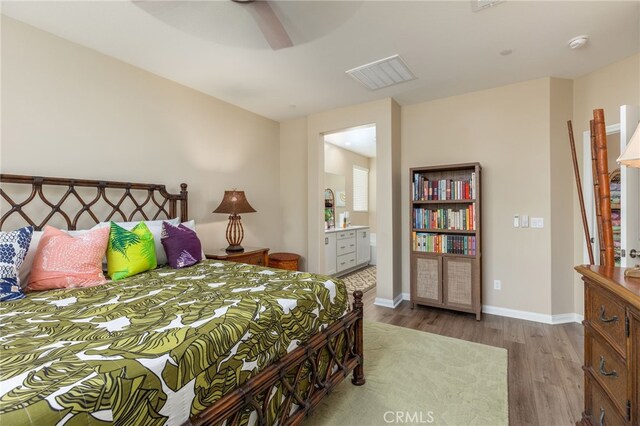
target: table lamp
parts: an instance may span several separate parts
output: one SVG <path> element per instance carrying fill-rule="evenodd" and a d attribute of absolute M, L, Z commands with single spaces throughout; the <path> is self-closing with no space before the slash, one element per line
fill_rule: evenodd
<path fill-rule="evenodd" d="M 640 122 L 633 135 L 629 141 L 624 152 L 620 156 L 617 160 L 618 163 L 629 167 L 640 168 Z M 633 277 L 640 278 L 640 265 L 633 268 L 629 268 L 625 270 L 625 277 Z"/>
<path fill-rule="evenodd" d="M 241 252 L 245 250 L 241 245 L 244 235 L 243 225 L 242 227 L 240 213 L 250 213 L 256 211 L 247 201 L 244 191 L 233 190 L 225 191 L 223 199 L 220 204 L 213 212 L 216 213 L 224 213 L 229 214 L 229 222 L 226 231 L 226 238 L 229 245 L 226 249 L 227 252 Z"/>

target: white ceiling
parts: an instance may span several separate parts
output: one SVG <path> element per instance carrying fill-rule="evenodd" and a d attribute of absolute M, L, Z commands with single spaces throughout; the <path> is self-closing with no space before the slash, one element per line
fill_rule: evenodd
<path fill-rule="evenodd" d="M 640 2 L 550 1 L 529 2 L 510 0 L 477 13 L 472 12 L 469 1 L 282 1 L 271 3 L 294 43 L 294 48 L 271 51 L 244 5 L 227 0 L 186 2 L 74 1 L 44 1 L 2 2 L 2 13 L 21 21 L 275 120 L 281 120 L 391 96 L 404 105 L 546 76 L 575 78 L 640 51 Z M 399 53 L 416 76 L 416 80 L 376 91 L 369 91 L 345 75 L 345 70 Z M 568 49 L 567 40 L 582 33 L 591 36 L 588 45 L 580 50 Z M 502 56 L 498 52 L 512 48 L 512 55 Z"/>
<path fill-rule="evenodd" d="M 360 126 L 337 132 L 324 135 L 324 141 L 366 157 L 371 158 L 376 158 L 376 127 L 374 123 L 373 125 Z"/>

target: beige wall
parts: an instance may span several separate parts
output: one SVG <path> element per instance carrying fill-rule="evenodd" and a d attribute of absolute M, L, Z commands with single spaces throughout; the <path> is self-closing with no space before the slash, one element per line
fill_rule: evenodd
<path fill-rule="evenodd" d="M 402 107 L 402 182 L 409 182 L 409 168 L 414 167 L 453 163 L 480 162 L 482 166 L 482 208 L 483 304 L 487 305 L 551 315 L 551 228 L 549 224 L 551 208 L 550 193 L 550 130 L 549 126 L 550 78 L 530 81 L 409 106 Z M 402 216 L 403 292 L 409 292 L 409 214 L 408 185 L 402 185 Z M 543 229 L 513 228 L 513 214 L 544 217 L 545 225 Z M 501 279 L 502 291 L 493 290 L 493 279 Z"/>
<path fill-rule="evenodd" d="M 277 123 L 91 50 L 69 42 L 6 17 L 2 17 L 2 139 L 0 168 L 7 173 L 165 183 L 170 191 L 177 191 L 181 182 L 189 183 L 191 217 L 197 221 L 199 234 L 206 250 L 227 246 L 224 235 L 227 219 L 225 215 L 211 213 L 220 201 L 225 189 L 237 188 L 245 191 L 249 201 L 258 212 L 244 215 L 245 246 L 266 246 L 276 250 L 282 246 L 282 235 L 280 207 L 279 145 L 280 131 Z"/>
<path fill-rule="evenodd" d="M 405 181 L 402 180 L 405 175 L 402 165 L 402 137 L 403 133 L 402 126 L 402 109 L 398 103 L 391 101 L 391 143 L 387 150 L 379 154 L 379 167 L 389 167 L 391 176 L 391 186 L 388 182 L 388 175 L 378 181 L 379 188 L 383 188 L 379 192 L 380 203 L 379 208 L 380 215 L 379 226 L 384 223 L 381 219 L 388 214 L 392 227 L 385 229 L 380 226 L 378 234 L 385 231 L 392 233 L 390 240 L 394 243 L 391 248 L 393 255 L 393 288 L 394 304 L 403 298 L 402 266 L 408 262 L 402 256 L 402 244 L 405 240 L 403 231 L 407 229 L 403 220 L 407 215 L 403 207 L 407 204 L 402 201 L 408 199 L 408 194 L 404 194 L 400 188 L 406 188 Z M 379 245 L 386 243 L 387 235 L 383 241 L 378 238 L 377 250 L 378 256 L 387 254 L 379 249 Z M 389 199 L 391 203 L 391 212 L 386 207 Z M 391 164 L 385 164 L 388 160 Z M 391 157 L 381 157 L 386 155 Z"/>
<path fill-rule="evenodd" d="M 583 132 L 588 130 L 589 122 L 592 118 L 594 109 L 604 108 L 606 124 L 619 123 L 620 111 L 620 105 L 640 105 L 640 53 L 588 74 L 574 80 L 573 99 L 573 124 L 580 168 L 583 177 L 585 172 L 590 173 L 590 168 L 585 169 L 582 163 L 583 137 Z M 573 196 L 574 228 L 574 264 L 580 264 L 585 263 L 583 257 L 584 237 L 577 194 L 574 187 Z M 574 274 L 575 312 L 583 314 L 583 287 L 577 274 Z"/>
<path fill-rule="evenodd" d="M 572 192 L 575 187 L 570 146 L 567 131 L 567 121 L 572 119 L 573 99 L 573 80 L 551 78 L 550 83 L 550 182 L 551 213 L 549 224 L 551 235 L 551 248 L 550 252 L 551 270 L 551 282 L 552 286 L 551 301 L 552 315 L 565 314 L 574 312 L 573 253 L 573 231 Z"/>
<path fill-rule="evenodd" d="M 339 147 L 325 142 L 324 146 L 325 162 L 324 168 L 325 172 L 337 175 L 344 176 L 345 182 L 346 204 L 344 208 L 336 207 L 336 226 L 341 226 L 338 222 L 340 212 L 349 211 L 349 221 L 353 225 L 370 225 L 369 212 L 355 212 L 353 209 L 353 166 L 355 165 L 369 169 L 369 158 L 363 156 Z M 370 175 L 370 180 L 375 177 Z M 323 186 L 327 187 L 326 182 Z"/>
<path fill-rule="evenodd" d="M 279 172 L 280 190 L 280 202 L 282 226 L 282 242 L 283 250 L 296 253 L 302 255 L 302 260 L 299 266 L 301 270 L 307 270 L 306 257 L 307 259 L 308 240 L 307 217 L 308 213 L 307 194 L 307 117 L 283 122 L 280 126 L 280 168 Z"/>

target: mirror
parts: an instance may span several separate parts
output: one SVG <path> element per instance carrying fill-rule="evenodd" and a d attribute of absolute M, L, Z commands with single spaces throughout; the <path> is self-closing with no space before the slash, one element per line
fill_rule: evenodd
<path fill-rule="evenodd" d="M 347 197 L 346 190 L 346 179 L 344 175 L 339 175 L 325 172 L 325 194 L 325 205 L 326 206 L 327 192 L 331 191 L 333 195 L 333 204 L 332 221 L 328 224 L 331 228 L 335 227 L 335 218 L 346 211 L 346 201 Z M 327 220 L 327 212 L 325 207 L 325 223 Z"/>
<path fill-rule="evenodd" d="M 325 205 L 324 213 L 325 229 L 335 228 L 335 199 L 333 191 L 330 188 L 326 188 L 324 193 Z"/>

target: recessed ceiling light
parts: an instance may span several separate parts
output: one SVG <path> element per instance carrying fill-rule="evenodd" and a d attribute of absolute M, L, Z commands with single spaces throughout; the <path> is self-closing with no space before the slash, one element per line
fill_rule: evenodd
<path fill-rule="evenodd" d="M 351 142 L 347 142 L 349 141 L 345 142 L 346 147 L 347 146 L 350 146 L 351 144 Z"/>
<path fill-rule="evenodd" d="M 587 43 L 589 39 L 589 35 L 580 35 L 569 40 L 568 42 L 568 46 L 572 49 L 577 49 L 581 48 Z"/>
<path fill-rule="evenodd" d="M 513 52 L 513 50 L 511 49 L 507 49 L 499 52 L 500 55 L 505 56 L 511 55 Z"/>

